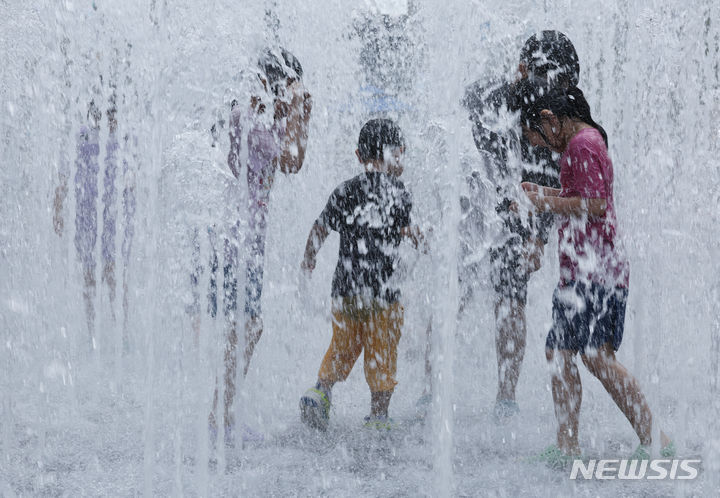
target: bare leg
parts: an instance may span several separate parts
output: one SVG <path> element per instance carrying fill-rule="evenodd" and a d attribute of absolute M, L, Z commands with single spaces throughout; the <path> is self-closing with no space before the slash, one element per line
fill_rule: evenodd
<path fill-rule="evenodd" d="M 244 361 L 243 376 L 246 376 L 249 368 L 250 363 L 255 347 L 259 340 L 263 332 L 263 323 L 262 318 L 258 316 L 247 320 L 245 324 L 245 340 Z"/>
<path fill-rule="evenodd" d="M 526 339 L 526 332 L 525 309 L 524 304 L 517 299 L 501 298 L 496 304 L 495 310 L 496 322 L 496 345 L 498 368 L 498 387 L 497 400 L 508 400 L 515 401 L 515 392 L 525 351 Z"/>
<path fill-rule="evenodd" d="M 114 323 L 115 320 L 115 308 L 116 288 L 116 284 L 114 268 L 114 262 L 109 261 L 104 264 L 102 279 L 107 285 L 108 289 L 110 304 L 111 316 Z"/>
<path fill-rule="evenodd" d="M 127 280 L 127 270 L 125 267 L 123 270 L 123 296 L 122 300 L 123 316 L 123 349 L 126 354 L 129 350 L 129 340 L 128 321 L 129 299 L 129 290 Z"/>
<path fill-rule="evenodd" d="M 389 405 L 393 391 L 383 391 L 379 392 L 371 392 L 371 416 L 382 416 L 387 417 L 388 413 Z"/>
<path fill-rule="evenodd" d="M 425 384 L 423 392 L 423 396 L 432 394 L 432 364 L 431 360 L 432 328 L 432 317 L 428 323 L 426 331 L 425 365 Z"/>
<path fill-rule="evenodd" d="M 199 346 L 200 333 L 201 321 L 201 317 L 199 313 L 195 313 L 190 316 L 190 321 L 193 332 L 193 343 L 196 348 L 200 347 Z"/>
<path fill-rule="evenodd" d="M 224 355 L 224 362 L 225 370 L 224 379 L 225 383 L 224 402 L 224 421 L 225 427 L 230 427 L 234 425 L 234 419 L 232 411 L 232 407 L 236 390 L 235 382 L 237 362 L 237 342 L 236 321 L 228 324 L 228 331 L 226 347 Z M 209 424 L 211 428 L 217 429 L 217 420 L 216 415 L 219 398 L 217 385 L 217 381 L 213 397 L 212 411 L 209 416 Z"/>
<path fill-rule="evenodd" d="M 319 387 L 319 389 L 327 393 L 330 393 L 335 382 L 330 380 L 328 380 L 318 379 L 317 383 Z"/>
<path fill-rule="evenodd" d="M 225 426 L 230 427 L 234 425 L 234 419 L 232 411 L 232 403 L 233 405 L 236 389 L 235 382 L 237 366 L 237 339 L 236 322 L 233 321 L 229 326 L 228 338 L 224 357 L 225 369 L 225 391 L 224 399 L 225 403 L 224 416 Z"/>
<path fill-rule="evenodd" d="M 68 192 L 68 182 L 67 175 L 61 174 L 59 176 L 59 185 L 56 187 L 54 201 L 54 207 L 53 224 L 56 234 L 61 237 L 64 229 L 63 208 L 63 204 Z"/>
<path fill-rule="evenodd" d="M 96 284 L 93 270 L 89 269 L 84 269 L 84 283 L 83 296 L 85 304 L 87 325 L 89 334 L 91 348 L 93 351 L 96 347 L 96 342 L 94 326 L 95 317 L 94 306 L 95 290 Z"/>
<path fill-rule="evenodd" d="M 216 415 L 218 402 L 218 398 L 217 377 L 216 380 L 216 385 L 213 396 L 213 400 L 211 413 L 209 414 L 208 421 L 209 426 L 213 431 L 217 431 L 217 422 Z"/>
<path fill-rule="evenodd" d="M 557 441 L 558 447 L 567 454 L 576 455 L 580 453 L 578 438 L 578 426 L 579 414 L 582 401 L 582 389 L 579 371 L 574 359 L 575 352 L 564 350 L 546 350 L 546 355 L 548 362 L 554 363 L 552 372 L 552 393 L 554 402 L 556 418 L 558 422 Z"/>
<path fill-rule="evenodd" d="M 650 445 L 652 441 L 652 413 L 636 379 L 629 373 L 625 367 L 616 360 L 611 344 L 606 344 L 592 354 L 586 354 L 581 356 L 583 362 L 592 374 L 598 379 L 631 424 L 639 438 L 642 445 Z M 667 444 L 668 440 L 662 443 Z"/>

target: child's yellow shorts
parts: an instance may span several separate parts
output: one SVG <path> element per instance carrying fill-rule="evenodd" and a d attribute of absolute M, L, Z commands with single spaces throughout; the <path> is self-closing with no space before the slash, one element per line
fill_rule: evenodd
<path fill-rule="evenodd" d="M 372 300 L 366 301 L 356 298 L 341 298 L 333 301 L 333 336 L 329 347 L 321 365 L 318 376 L 319 380 L 334 383 L 346 379 L 360 354 L 364 350 L 364 368 L 365 376 L 371 392 L 392 391 L 397 383 L 395 379 L 397 367 L 397 348 L 401 335 L 404 309 L 399 302 L 387 304 Z"/>

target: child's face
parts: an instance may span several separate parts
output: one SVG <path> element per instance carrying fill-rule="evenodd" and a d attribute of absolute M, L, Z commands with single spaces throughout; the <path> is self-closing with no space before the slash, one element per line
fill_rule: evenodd
<path fill-rule="evenodd" d="M 398 177 L 401 176 L 404 170 L 402 163 L 404 155 L 404 147 L 392 147 L 385 150 L 384 153 L 385 164 L 386 164 L 388 173 Z"/>
<path fill-rule="evenodd" d="M 518 66 L 518 79 L 521 80 L 526 79 L 528 76 L 528 70 L 527 66 L 524 62 L 520 62 Z"/>
<path fill-rule="evenodd" d="M 563 152 L 564 148 L 561 131 L 561 125 L 557 117 L 549 111 L 544 110 L 542 113 L 541 124 L 542 134 L 537 130 L 523 126 L 524 133 L 531 145 L 538 147 L 545 147 L 557 152 Z"/>
<path fill-rule="evenodd" d="M 272 90 L 277 99 L 283 100 L 287 100 L 292 99 L 292 88 L 296 81 L 294 78 L 289 77 L 284 81 L 281 80 L 274 86 Z"/>
<path fill-rule="evenodd" d="M 266 111 L 266 106 L 262 99 L 262 95 L 251 95 L 251 106 L 254 111 L 258 114 L 262 114 Z M 257 92 L 259 93 L 268 94 L 268 87 L 266 78 L 259 73 L 257 75 L 260 82 L 262 86 L 263 92 Z"/>
<path fill-rule="evenodd" d="M 369 161 L 365 161 L 361 158 L 360 151 L 356 149 L 355 153 L 359 161 L 364 164 L 366 171 L 377 171 L 389 174 L 395 176 L 401 176 L 404 170 L 402 163 L 402 160 L 404 152 L 404 147 L 386 147 L 384 149 L 383 160 L 378 159 Z"/>
<path fill-rule="evenodd" d="M 544 139 L 539 132 L 534 129 L 530 128 L 526 126 L 523 126 L 523 132 L 525 136 L 531 145 L 535 147 L 548 147 Z"/>

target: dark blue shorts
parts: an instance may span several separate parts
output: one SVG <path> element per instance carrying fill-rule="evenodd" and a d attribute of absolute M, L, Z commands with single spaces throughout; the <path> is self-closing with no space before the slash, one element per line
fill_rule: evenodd
<path fill-rule="evenodd" d="M 245 313 L 251 318 L 258 318 L 261 314 L 261 299 L 263 287 L 263 277 L 264 273 L 263 264 L 248 260 L 246 268 L 246 288 Z"/>
<path fill-rule="evenodd" d="M 623 339 L 625 312 L 628 293 L 628 288 L 606 288 L 599 284 L 591 283 L 570 282 L 566 287 L 557 287 L 553 295 L 553 323 L 546 340 L 546 349 L 570 350 L 584 354 L 587 348 L 597 349 L 609 342 L 616 352 Z"/>
<path fill-rule="evenodd" d="M 246 316 L 253 319 L 261 316 L 261 300 L 263 287 L 264 275 L 265 239 L 265 231 L 259 231 L 256 233 L 248 235 L 248 241 L 246 258 L 245 305 L 245 310 Z"/>
<path fill-rule="evenodd" d="M 527 289 L 529 277 L 529 273 L 526 267 L 526 261 L 523 253 L 524 243 L 520 237 L 512 237 L 501 246 L 490 248 L 489 254 L 492 267 L 491 276 L 491 281 L 498 297 L 512 299 L 525 305 L 527 301 Z"/>

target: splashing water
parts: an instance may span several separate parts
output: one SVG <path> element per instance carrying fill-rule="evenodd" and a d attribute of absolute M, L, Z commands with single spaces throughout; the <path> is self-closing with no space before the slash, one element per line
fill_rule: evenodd
<path fill-rule="evenodd" d="M 720 189 L 720 6 L 714 1 L 588 2 L 467 2 L 451 6 L 435 1 L 335 2 L 261 2 L 136 0 L 88 3 L 68 1 L 4 2 L 0 7 L 0 149 L 3 165 L 0 171 L 0 366 L 0 492 L 4 495 L 251 495 L 260 494 L 467 495 L 528 494 L 605 496 L 634 493 L 712 496 L 720 492 L 720 275 L 717 269 Z M 524 461 L 554 440 L 555 424 L 543 343 L 551 321 L 550 297 L 557 280 L 557 237 L 551 238 L 540 270 L 529 280 L 527 350 L 518 387 L 519 415 L 507 426 L 496 426 L 490 417 L 497 385 L 492 287 L 481 271 L 472 301 L 458 314 L 459 199 L 468 172 L 481 169 L 461 99 L 464 87 L 476 79 L 513 75 L 523 40 L 545 28 L 562 30 L 574 41 L 581 63 L 580 83 L 597 119 L 609 133 L 619 224 L 633 266 L 624 341 L 617 357 L 638 377 L 658 423 L 676 440 L 679 456 L 700 456 L 704 472 L 693 482 L 581 482 Z M 354 154 L 360 125 L 374 114 L 396 118 L 408 138 L 404 180 L 414 197 L 413 219 L 428 232 L 430 255 L 402 248 L 409 269 L 403 286 L 405 321 L 399 353 L 398 384 L 390 410 L 401 426 L 386 439 L 361 430 L 370 397 L 359 367 L 333 393 L 332 430 L 322 437 L 300 426 L 296 400 L 313 380 L 330 338 L 329 287 L 337 252 L 336 235 L 322 249 L 306 300 L 297 299 L 296 288 L 306 235 L 335 186 L 361 171 Z M 201 308 L 212 279 L 208 263 L 212 240 L 205 233 L 227 206 L 215 206 L 222 188 L 195 184 L 192 175 L 179 178 L 172 191 L 164 173 L 185 164 L 225 163 L 228 149 L 227 122 L 232 100 L 247 102 L 257 54 L 268 44 L 280 42 L 299 57 L 314 102 L 305 167 L 296 175 L 278 175 L 271 193 L 263 297 L 265 328 L 246 378 L 239 381 L 234 411 L 265 440 L 236 448 L 212 447 L 207 423 L 216 385 L 222 393 L 224 322 L 201 312 L 196 324 L 186 308 L 191 301 L 192 243 L 187 227 L 199 227 Z M 598 383 L 585 373 L 580 442 L 590 457 L 623 458 L 638 444 L 631 428 Z M 78 134 L 93 131 L 97 195 L 87 208 L 97 219 L 95 227 L 76 226 L 75 215 L 85 192 L 75 192 Z M 426 383 L 423 361 L 431 325 L 432 401 L 429 424 L 412 424 L 415 401 Z M 75 238 L 92 229 L 97 241 L 79 259 Z M 192 217 L 183 197 L 184 188 L 204 192 Z M 475 255 L 480 263 L 487 246 L 482 240 Z M 100 114 L 93 129 L 91 100 Z M 491 218 L 494 202 L 481 198 Z M 220 131 L 213 149 L 210 127 Z"/>

